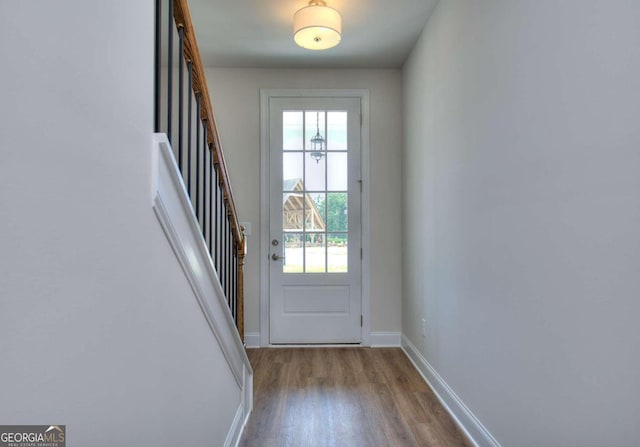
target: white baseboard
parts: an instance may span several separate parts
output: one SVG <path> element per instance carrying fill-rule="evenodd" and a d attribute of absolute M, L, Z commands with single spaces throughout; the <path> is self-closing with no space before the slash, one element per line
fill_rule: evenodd
<path fill-rule="evenodd" d="M 372 332 L 370 336 L 371 347 L 401 347 L 401 333 L 397 332 Z M 260 333 L 245 333 L 245 343 L 247 348 L 257 348 L 261 347 L 261 340 Z M 290 345 L 293 346 L 301 346 L 299 345 Z M 336 346 L 334 345 L 326 345 L 329 346 Z M 312 345 L 317 347 L 318 345 Z"/>
<path fill-rule="evenodd" d="M 402 335 L 401 340 L 402 348 L 427 383 L 432 389 L 444 407 L 473 444 L 477 447 L 500 447 L 499 443 L 475 416 L 436 371 L 406 336 Z"/>
<path fill-rule="evenodd" d="M 247 348 L 257 348 L 261 347 L 260 333 L 246 333 L 245 331 L 245 338 L 244 340 Z"/>
<path fill-rule="evenodd" d="M 244 426 L 245 416 L 244 406 L 242 404 L 237 410 L 235 416 L 228 433 L 227 438 L 224 444 L 225 447 L 236 447 L 239 443 Z"/>
<path fill-rule="evenodd" d="M 372 332 L 370 336 L 370 343 L 371 347 L 401 347 L 401 333 L 397 332 Z"/>

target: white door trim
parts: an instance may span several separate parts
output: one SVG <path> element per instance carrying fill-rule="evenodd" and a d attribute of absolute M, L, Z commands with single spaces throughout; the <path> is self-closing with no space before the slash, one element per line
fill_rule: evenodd
<path fill-rule="evenodd" d="M 370 212 L 369 132 L 370 122 L 369 99 L 369 91 L 365 89 L 260 89 L 260 96 L 260 212 L 260 345 L 264 347 L 269 346 L 269 256 L 270 252 L 269 217 L 269 193 L 270 189 L 269 154 L 269 101 L 271 97 L 334 97 L 341 98 L 348 97 L 359 98 L 361 102 L 362 123 L 361 130 L 361 172 L 363 183 L 361 207 L 362 205 L 362 310 L 363 319 L 362 332 L 362 345 L 370 347 L 370 263 L 369 259 L 370 247 Z"/>

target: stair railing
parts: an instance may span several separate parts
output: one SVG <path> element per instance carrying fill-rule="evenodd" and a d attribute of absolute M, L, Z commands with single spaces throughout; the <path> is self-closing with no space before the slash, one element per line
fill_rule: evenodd
<path fill-rule="evenodd" d="M 156 132 L 165 132 L 171 145 L 205 243 L 225 294 L 229 308 L 244 343 L 244 305 L 243 270 L 245 251 L 245 238 L 237 217 L 230 181 L 211 103 L 205 76 L 187 0 L 156 0 L 155 33 L 155 108 L 154 127 Z"/>

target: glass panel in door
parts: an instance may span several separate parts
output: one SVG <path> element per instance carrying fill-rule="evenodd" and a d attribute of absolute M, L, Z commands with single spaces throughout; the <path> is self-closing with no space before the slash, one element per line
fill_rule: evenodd
<path fill-rule="evenodd" d="M 283 131 L 282 172 L 282 220 L 284 251 L 283 273 L 348 273 L 348 247 L 349 243 L 348 224 L 348 158 L 347 111 L 309 110 L 284 110 L 282 114 Z"/>

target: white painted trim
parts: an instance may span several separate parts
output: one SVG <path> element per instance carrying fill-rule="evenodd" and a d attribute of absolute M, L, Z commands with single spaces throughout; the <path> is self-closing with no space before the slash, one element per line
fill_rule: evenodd
<path fill-rule="evenodd" d="M 253 375 L 245 373 L 244 376 L 245 380 L 244 385 L 241 391 L 241 404 L 236 413 L 224 445 L 226 447 L 238 447 L 245 427 L 247 423 L 251 413 L 253 405 Z"/>
<path fill-rule="evenodd" d="M 360 343 L 349 343 L 341 344 L 343 343 L 320 344 L 310 344 L 303 343 L 299 344 L 271 344 L 265 348 L 270 349 L 277 349 L 296 348 L 294 349 L 303 348 L 307 349 L 324 348 L 359 348 L 364 346 Z"/>
<path fill-rule="evenodd" d="M 253 408 L 253 372 L 250 364 L 244 366 L 245 372 L 243 376 L 244 378 L 244 385 L 242 391 L 243 409 L 244 411 L 242 427 L 243 429 L 249 418 Z"/>
<path fill-rule="evenodd" d="M 401 347 L 401 332 L 372 332 L 370 335 L 371 347 Z"/>
<path fill-rule="evenodd" d="M 259 307 L 260 335 L 260 346 L 264 347 L 269 346 L 270 325 L 269 320 L 269 262 L 268 258 L 269 248 L 269 223 L 270 219 L 269 204 L 270 185 L 269 168 L 270 161 L 269 152 L 269 142 L 270 136 L 269 127 L 269 100 L 272 90 L 266 90 L 260 89 L 260 96 L 260 213 L 260 250 L 259 254 L 260 264 Z"/>
<path fill-rule="evenodd" d="M 247 348 L 257 348 L 261 347 L 261 342 L 260 333 L 245 333 L 245 341 Z"/>
<path fill-rule="evenodd" d="M 223 447 L 237 447 L 241 438 L 242 431 L 244 427 L 244 412 L 243 405 L 238 407 L 226 439 Z"/>
<path fill-rule="evenodd" d="M 464 433 L 476 447 L 501 447 L 498 442 L 437 372 L 407 337 L 403 334 L 401 341 L 403 350 L 408 357 L 438 398 L 441 403 Z"/>
<path fill-rule="evenodd" d="M 368 90 L 357 90 L 360 94 L 361 102 L 362 126 L 361 124 L 361 170 L 362 182 L 361 213 L 361 241 L 363 253 L 362 266 L 362 302 L 361 311 L 363 316 L 362 335 L 362 342 L 363 346 L 372 346 L 371 333 L 370 300 L 371 292 L 370 249 L 371 234 L 370 227 L 370 133 L 370 99 Z"/>
<path fill-rule="evenodd" d="M 195 297 L 211 330 L 217 341 L 240 390 L 239 408 L 227 438 L 235 442 L 251 410 L 253 371 L 232 317 L 227 305 L 225 296 L 198 225 L 192 205 L 189 199 L 169 142 L 164 134 L 154 134 L 152 148 L 152 177 L 151 192 L 152 206 L 157 217 L 191 287 Z"/>
<path fill-rule="evenodd" d="M 269 346 L 269 242 L 269 152 L 269 97 L 355 97 L 360 98 L 362 119 L 361 134 L 361 174 L 363 182 L 363 189 L 361 201 L 362 243 L 363 254 L 362 267 L 362 296 L 361 309 L 363 320 L 361 340 L 362 346 L 371 346 L 370 321 L 370 171 L 370 102 L 368 89 L 260 89 L 260 233 L 260 304 L 259 308 L 260 316 L 260 346 L 265 347 Z"/>

